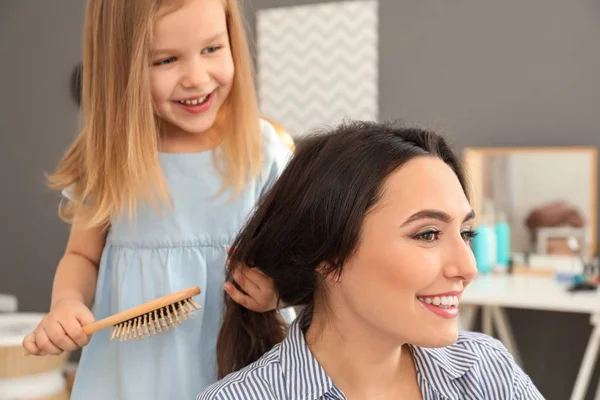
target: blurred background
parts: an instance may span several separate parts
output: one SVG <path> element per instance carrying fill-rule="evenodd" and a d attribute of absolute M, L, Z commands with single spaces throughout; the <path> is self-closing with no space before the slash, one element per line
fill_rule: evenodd
<path fill-rule="evenodd" d="M 311 0 L 245 0 L 244 5 L 257 63 L 259 93 L 263 115 L 286 127 L 297 141 L 305 130 L 322 123 L 332 123 L 340 116 L 386 119 L 397 118 L 443 133 L 464 156 L 473 180 L 474 199 L 482 226 L 493 233 L 493 241 L 474 244 L 483 279 L 474 285 L 473 297 L 464 299 L 471 313 L 464 321 L 467 327 L 492 333 L 504 341 L 547 399 L 599 399 L 597 358 L 600 333 L 600 295 L 595 290 L 567 292 L 570 285 L 593 279 L 598 219 L 597 188 L 598 179 L 597 148 L 600 143 L 600 2 L 593 0 L 513 0 L 493 1 L 467 0 L 386 0 L 358 2 L 322 2 Z M 58 195 L 45 187 L 44 178 L 76 135 L 79 111 L 71 92 L 72 72 L 81 58 L 81 37 L 85 2 L 80 0 L 0 0 L 0 179 L 2 183 L 0 243 L 0 311 L 47 312 L 54 270 L 67 242 L 68 226 L 57 217 Z M 329 45 L 342 49 L 328 60 L 337 64 L 341 58 L 346 68 L 324 78 L 321 72 L 328 64 L 306 62 L 307 51 L 326 51 Z M 270 39 L 282 35 L 297 47 L 280 54 Z M 324 103 L 308 119 L 298 111 L 309 101 Z M 287 23 L 296 17 L 310 25 L 296 29 Z M 307 79 L 320 91 L 301 93 Z M 303 46 L 303 39 L 324 43 L 323 48 Z M 329 13 L 337 14 L 338 21 L 325 26 Z M 284 78 L 273 78 L 277 70 L 286 72 Z M 332 29 L 341 41 L 332 43 Z M 2 352 L 2 329 L 0 325 L 0 356 Z"/>

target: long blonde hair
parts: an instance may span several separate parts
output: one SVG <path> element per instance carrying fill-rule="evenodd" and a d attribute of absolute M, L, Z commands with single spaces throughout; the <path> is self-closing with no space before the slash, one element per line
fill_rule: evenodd
<path fill-rule="evenodd" d="M 168 188 L 158 162 L 159 129 L 151 97 L 149 74 L 152 34 L 155 16 L 165 0 L 88 0 L 84 27 L 83 48 L 82 107 L 83 126 L 79 135 L 61 160 L 55 173 L 49 176 L 50 186 L 59 190 L 69 188 L 71 192 L 70 200 L 61 204 L 59 215 L 70 223 L 77 214 L 77 222 L 89 226 L 108 225 L 114 216 L 134 216 L 140 202 L 147 201 L 155 207 L 169 200 Z M 231 187 L 233 197 L 242 190 L 249 179 L 259 173 L 262 161 L 262 151 L 258 109 L 253 79 L 252 65 L 238 0 L 223 0 L 225 9 L 235 73 L 230 94 L 220 110 L 215 124 L 224 134 L 215 163 L 223 179 L 223 190 Z"/>

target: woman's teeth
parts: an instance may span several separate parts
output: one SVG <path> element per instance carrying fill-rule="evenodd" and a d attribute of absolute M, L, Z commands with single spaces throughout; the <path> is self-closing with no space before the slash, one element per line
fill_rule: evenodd
<path fill-rule="evenodd" d="M 458 306 L 459 300 L 457 296 L 436 296 L 434 297 L 418 297 L 418 300 L 431 305 L 437 306 L 443 308 L 449 308 L 454 306 Z"/>
<path fill-rule="evenodd" d="M 177 101 L 181 104 L 188 105 L 196 105 L 204 103 L 207 99 L 209 95 L 207 95 L 205 96 L 200 98 L 189 100 L 181 100 Z"/>

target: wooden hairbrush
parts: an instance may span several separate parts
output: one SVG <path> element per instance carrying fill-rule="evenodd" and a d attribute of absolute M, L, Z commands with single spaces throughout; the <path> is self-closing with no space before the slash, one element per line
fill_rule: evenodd
<path fill-rule="evenodd" d="M 202 308 L 192 298 L 200 293 L 200 287 L 194 286 L 134 307 L 87 325 L 83 326 L 84 334 L 89 335 L 112 326 L 113 328 L 110 340 L 117 338 L 121 341 L 137 340 L 163 333 L 163 328 L 167 331 L 174 328 L 192 315 L 195 310 Z"/>
<path fill-rule="evenodd" d="M 113 328 L 110 340 L 117 338 L 123 341 L 143 339 L 163 332 L 163 328 L 168 331 L 187 319 L 196 310 L 202 308 L 192 298 L 200 293 L 199 287 L 195 286 L 157 299 L 129 309 L 83 327 L 84 334 L 89 335 L 112 326 Z"/>

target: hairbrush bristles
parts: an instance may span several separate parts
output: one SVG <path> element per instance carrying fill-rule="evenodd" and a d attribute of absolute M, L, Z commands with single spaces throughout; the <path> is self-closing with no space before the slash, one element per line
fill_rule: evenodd
<path fill-rule="evenodd" d="M 121 341 L 138 340 L 155 335 L 163 333 L 163 328 L 167 331 L 182 323 L 182 321 L 186 320 L 197 310 L 201 308 L 193 299 L 187 298 L 160 308 L 152 310 L 144 314 L 128 320 L 113 326 L 113 330 L 110 339 L 114 341 L 115 337 Z"/>
<path fill-rule="evenodd" d="M 120 341 L 138 340 L 168 331 L 186 320 L 197 310 L 201 308 L 192 298 L 200 293 L 199 287 L 195 286 L 160 298 L 113 315 L 83 327 L 84 332 L 88 335 L 109 327 L 113 327 L 110 340 L 118 339 Z"/>

